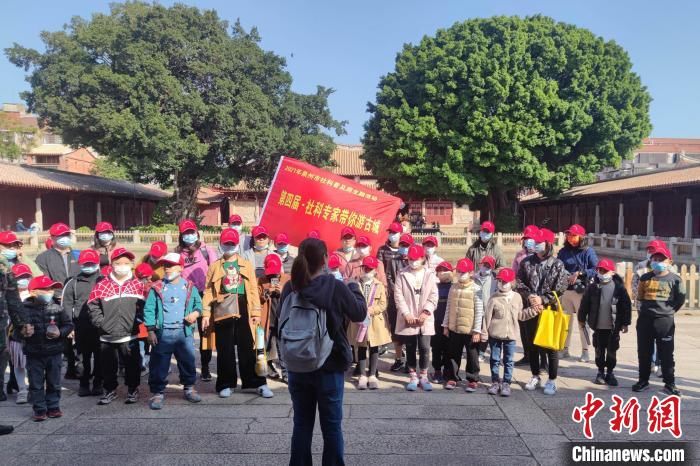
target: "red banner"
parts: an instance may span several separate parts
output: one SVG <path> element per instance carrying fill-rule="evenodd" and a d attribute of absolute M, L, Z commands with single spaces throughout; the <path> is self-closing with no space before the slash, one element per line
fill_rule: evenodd
<path fill-rule="evenodd" d="M 273 237 L 276 233 L 284 232 L 289 236 L 291 244 L 297 245 L 307 237 L 309 231 L 318 230 L 322 240 L 326 241 L 332 251 L 339 242 L 341 230 L 345 227 L 353 227 L 358 235 L 367 235 L 372 242 L 375 250 L 385 241 L 387 228 L 394 219 L 400 204 L 400 199 L 322 169 L 289 157 L 282 157 L 276 171 L 262 211 L 260 225 L 265 226 Z"/>

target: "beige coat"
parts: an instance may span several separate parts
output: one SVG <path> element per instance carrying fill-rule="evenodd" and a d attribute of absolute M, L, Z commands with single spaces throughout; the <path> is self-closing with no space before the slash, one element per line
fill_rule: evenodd
<path fill-rule="evenodd" d="M 372 282 L 372 287 L 368 295 L 365 296 L 368 307 L 368 315 L 370 318 L 370 324 L 365 338 L 363 342 L 357 342 L 357 333 L 359 329 L 359 323 L 351 322 L 348 328 L 348 339 L 351 345 L 363 347 L 377 347 L 391 342 L 391 336 L 388 319 L 386 314 L 387 304 L 387 297 L 385 285 L 375 278 Z M 360 288 L 364 295 L 365 289 L 364 285 L 360 281 Z M 370 296 L 374 293 L 373 301 L 370 304 Z"/>
<path fill-rule="evenodd" d="M 501 340 L 516 340 L 519 333 L 519 318 L 523 309 L 522 299 L 519 294 L 512 292 L 505 293 L 497 291 L 489 300 L 486 306 L 484 321 L 484 326 L 482 334 L 486 337 Z"/>

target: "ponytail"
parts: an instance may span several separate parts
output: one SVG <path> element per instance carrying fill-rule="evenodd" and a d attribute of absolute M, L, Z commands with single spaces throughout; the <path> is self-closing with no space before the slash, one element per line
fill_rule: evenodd
<path fill-rule="evenodd" d="M 306 287 L 311 282 L 311 277 L 319 271 L 323 266 L 325 262 L 327 254 L 327 248 L 324 242 L 318 239 L 312 238 L 307 238 L 300 243 L 298 255 L 294 261 L 291 272 L 291 280 L 294 291 L 298 291 Z"/>

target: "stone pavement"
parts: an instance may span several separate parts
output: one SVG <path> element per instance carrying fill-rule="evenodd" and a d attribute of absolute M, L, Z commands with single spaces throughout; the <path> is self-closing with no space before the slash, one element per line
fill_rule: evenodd
<path fill-rule="evenodd" d="M 617 393 L 626 400 L 632 395 L 630 387 L 636 380 L 636 339 L 633 330 L 622 338 L 617 374 L 621 386 L 613 390 L 592 384 L 594 365 L 570 360 L 562 362 L 558 381 L 559 391 L 555 397 L 545 397 L 541 391 L 527 392 L 520 387 L 529 377 L 529 372 L 516 367 L 512 398 L 487 396 L 485 383 L 477 393 L 448 392 L 439 387 L 432 393 L 408 393 L 403 388 L 404 378 L 388 372 L 389 358 L 381 361 L 382 390 L 371 392 L 357 392 L 349 376 L 346 384 L 344 414 L 346 463 L 350 465 L 404 465 L 423 462 L 444 465 L 484 464 L 502 465 L 561 464 L 559 449 L 562 442 L 583 439 L 581 426 L 571 420 L 572 407 L 583 403 L 585 391 L 590 390 L 606 401 L 606 406 L 593 421 L 596 440 L 629 440 L 629 435 L 611 433 L 607 427 L 611 394 Z M 183 401 L 175 370 L 164 409 L 156 413 L 147 408 L 148 388 L 144 376 L 140 403 L 128 406 L 123 404 L 124 389 L 120 388 L 121 399 L 106 407 L 96 406 L 96 398 L 78 398 L 76 381 L 65 381 L 62 403 L 64 418 L 37 423 L 30 421 L 31 407 L 14 405 L 14 395 L 0 406 L 0 422 L 14 424 L 17 432 L 0 438 L 0 464 L 85 464 L 177 464 L 282 465 L 288 462 L 292 425 L 291 402 L 285 386 L 271 382 L 275 398 L 266 401 L 254 394 L 237 392 L 228 400 L 216 397 L 213 382 L 198 384 L 205 400 L 197 406 Z M 682 409 L 683 439 L 700 444 L 700 315 L 682 311 L 677 315 L 676 366 L 679 387 L 683 390 Z M 651 435 L 646 432 L 646 410 L 649 400 L 662 386 L 660 379 L 653 379 L 653 388 L 641 395 L 640 431 L 633 439 L 671 440 L 669 433 Z M 320 456 L 322 443 L 318 425 L 313 450 Z M 489 380 L 488 364 L 481 365 L 484 383 Z"/>

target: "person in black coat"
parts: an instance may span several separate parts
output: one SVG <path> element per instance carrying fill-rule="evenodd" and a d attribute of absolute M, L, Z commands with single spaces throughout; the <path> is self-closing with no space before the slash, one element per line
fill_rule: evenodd
<path fill-rule="evenodd" d="M 15 276 L 10 271 L 9 264 L 4 258 L 0 258 L 0 374 L 4 375 L 8 362 L 8 358 L 9 354 L 6 347 L 7 343 L 5 334 L 7 318 L 8 316 L 14 328 L 22 328 L 25 322 L 23 310 Z M 0 435 L 10 434 L 13 430 L 13 426 L 9 425 L 0 425 Z M 3 384 L 0 382 L 0 402 L 7 399 L 3 389 Z"/>
<path fill-rule="evenodd" d="M 595 351 L 595 360 L 598 370 L 595 383 L 600 385 L 607 384 L 611 386 L 617 386 L 618 382 L 613 373 L 616 363 L 616 353 L 620 345 L 620 333 L 627 333 L 631 320 L 631 300 L 621 277 L 615 273 L 615 263 L 609 259 L 600 259 L 597 268 L 597 275 L 585 291 L 577 314 L 579 327 L 584 326 L 587 322 L 589 327 L 594 330 L 593 339 L 593 344 Z"/>

